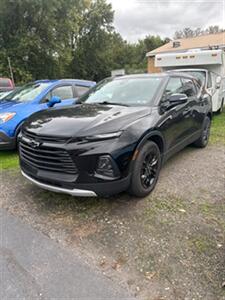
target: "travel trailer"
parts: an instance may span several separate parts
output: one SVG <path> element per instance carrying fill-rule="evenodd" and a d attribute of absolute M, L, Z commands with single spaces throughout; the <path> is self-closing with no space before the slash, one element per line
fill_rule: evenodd
<path fill-rule="evenodd" d="M 170 71 L 168 70 L 187 72 L 197 78 L 203 88 L 211 95 L 212 99 L 213 112 L 222 112 L 223 108 L 225 104 L 225 52 L 220 49 L 213 49 L 205 50 L 195 49 L 193 50 L 184 52 L 168 53 L 157 54 L 155 58 L 155 66 L 160 68 L 164 71 Z"/>

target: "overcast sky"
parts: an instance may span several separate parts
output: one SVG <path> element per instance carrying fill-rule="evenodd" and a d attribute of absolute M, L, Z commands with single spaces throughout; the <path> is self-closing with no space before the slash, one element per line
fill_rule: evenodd
<path fill-rule="evenodd" d="M 149 34 L 158 34 L 164 37 L 168 36 L 168 37 L 172 38 L 175 31 L 187 27 L 200 27 L 204 28 L 210 25 L 219 25 L 224 28 L 225 26 L 225 0 L 152 0 L 106 0 L 112 3 L 115 14 L 115 18 L 114 25 L 123 37 L 132 42 L 136 41 L 140 38 L 142 38 Z"/>

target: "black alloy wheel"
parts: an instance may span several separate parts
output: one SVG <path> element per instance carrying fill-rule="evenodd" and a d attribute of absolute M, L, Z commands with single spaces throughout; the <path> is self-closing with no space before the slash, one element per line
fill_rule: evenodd
<path fill-rule="evenodd" d="M 207 116 L 205 119 L 202 132 L 200 138 L 193 144 L 196 146 L 200 148 L 205 148 L 208 144 L 210 135 L 211 123 L 211 119 Z"/>
<path fill-rule="evenodd" d="M 161 154 L 159 148 L 156 143 L 151 141 L 147 141 L 140 150 L 134 162 L 133 170 L 129 189 L 129 193 L 134 196 L 140 197 L 144 197 L 153 191 L 158 180 L 159 174 L 161 167 Z"/>
<path fill-rule="evenodd" d="M 142 165 L 141 176 L 141 180 L 142 186 L 146 189 L 148 189 L 153 185 L 157 175 L 159 160 L 156 155 L 155 153 L 151 152 L 152 153 L 147 153 Z"/>

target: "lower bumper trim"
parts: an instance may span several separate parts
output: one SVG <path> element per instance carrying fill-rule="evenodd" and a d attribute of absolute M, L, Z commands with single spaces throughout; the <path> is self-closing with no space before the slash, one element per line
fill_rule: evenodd
<path fill-rule="evenodd" d="M 12 138 L 7 136 L 6 134 L 1 131 L 0 132 L 0 150 L 12 150 L 16 148 L 16 138 L 12 137 Z"/>
<path fill-rule="evenodd" d="M 36 185 L 46 190 L 52 191 L 57 193 L 61 193 L 68 194 L 72 196 L 85 197 L 97 197 L 97 195 L 95 192 L 87 190 L 75 189 L 66 189 L 58 187 L 53 186 L 39 182 L 26 174 L 22 171 L 21 170 L 22 175 L 27 179 Z"/>

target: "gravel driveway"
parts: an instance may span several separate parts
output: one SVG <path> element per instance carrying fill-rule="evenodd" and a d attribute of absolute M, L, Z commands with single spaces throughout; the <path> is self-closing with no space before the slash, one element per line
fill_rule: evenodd
<path fill-rule="evenodd" d="M 167 162 L 162 170 L 159 182 L 155 191 L 148 197 L 142 200 L 129 197 L 125 194 L 107 199 L 84 199 L 61 195 L 43 191 L 27 182 L 18 171 L 2 171 L 1 201 L 2 207 L 65 246 L 80 252 L 84 260 L 102 270 L 104 274 L 125 285 L 129 285 L 132 292 L 144 299 L 150 300 L 169 299 L 201 299 L 208 300 L 225 299 L 225 291 L 222 287 L 225 277 L 225 146 L 211 145 L 207 149 L 201 150 L 190 147 L 186 149 Z"/>

